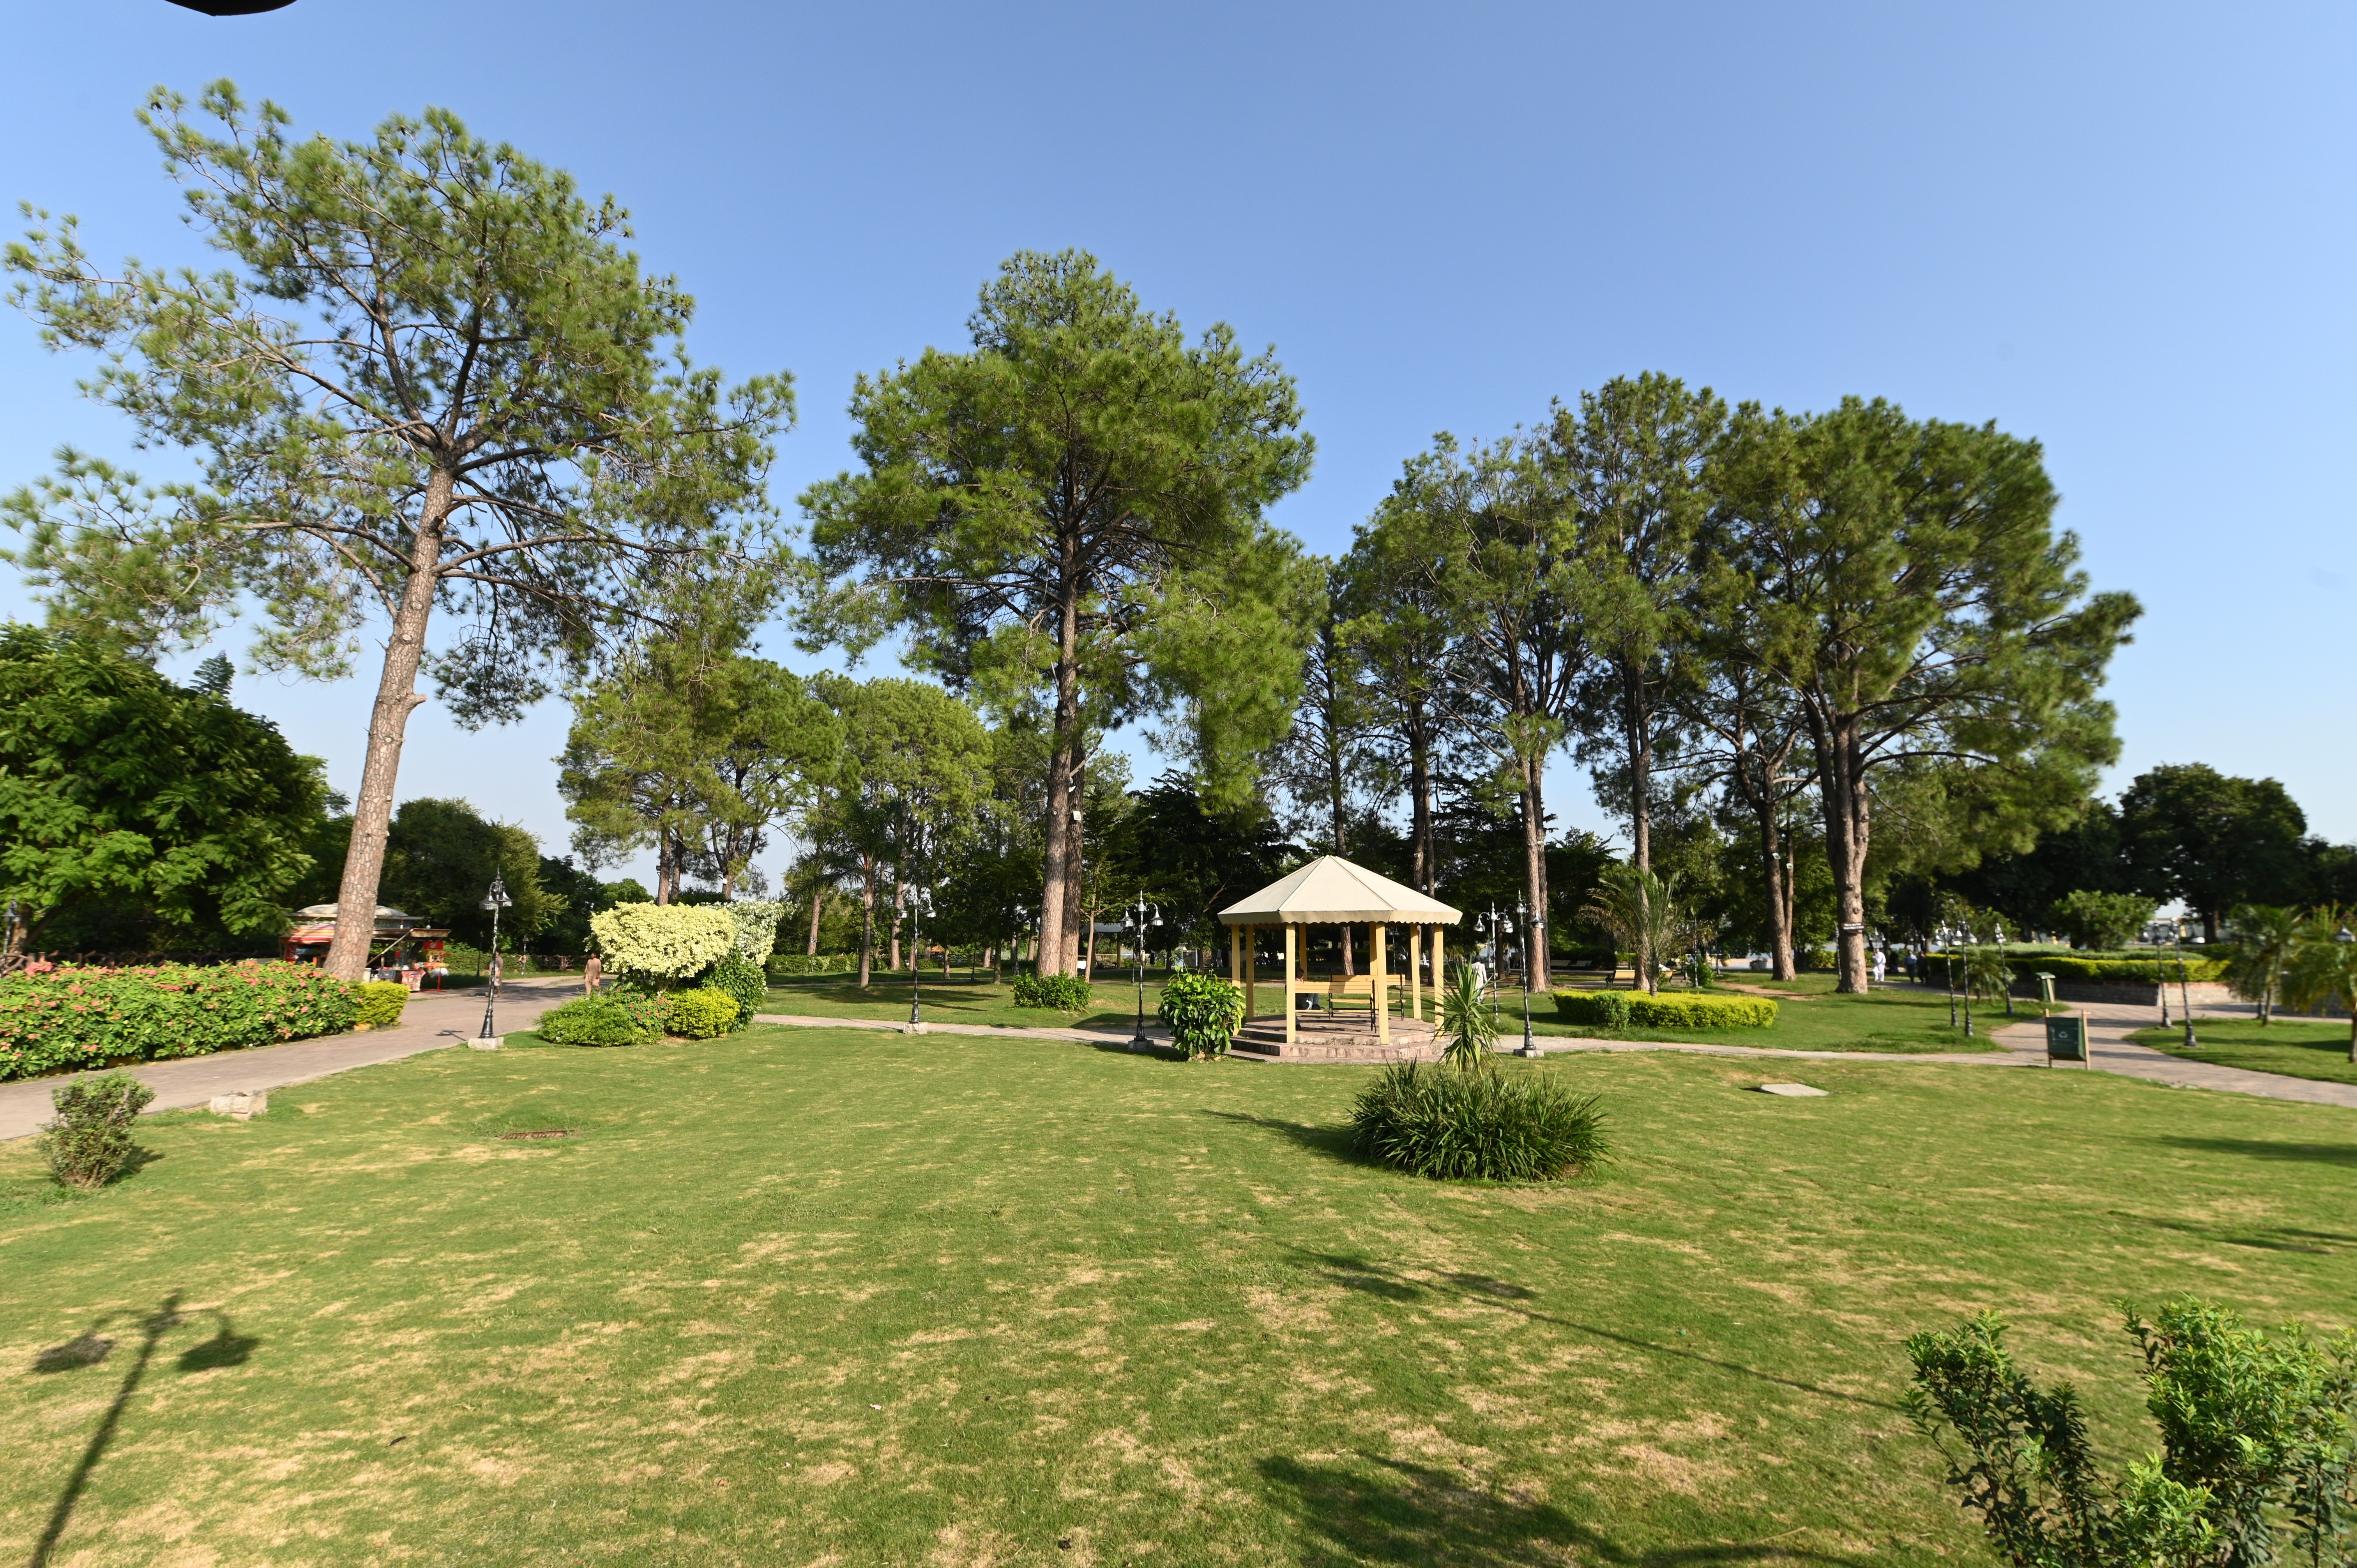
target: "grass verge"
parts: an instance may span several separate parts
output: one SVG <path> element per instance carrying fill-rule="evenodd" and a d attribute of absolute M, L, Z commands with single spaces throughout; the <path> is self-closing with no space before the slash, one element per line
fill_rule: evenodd
<path fill-rule="evenodd" d="M 2279 1020 L 2263 1026 L 2255 1019 L 2195 1019 L 2199 1048 L 2185 1050 L 2181 1026 L 2143 1029 L 2127 1036 L 2129 1040 L 2181 1058 L 2321 1081 L 2357 1083 L 2357 1065 L 2350 1062 L 2351 1033 L 2348 1023 Z"/>
<path fill-rule="evenodd" d="M 2149 1447 L 2114 1304 L 2194 1289 L 2262 1319 L 2340 1326 L 2357 1295 L 2357 1240 L 2345 1208 L 2357 1122 L 2331 1108 L 2185 1092 L 2103 1075 L 2001 1073 L 1876 1063 L 1809 1064 L 1828 1099 L 1790 1101 L 1743 1091 L 1761 1069 L 1717 1058 L 1584 1057 L 1508 1066 L 1602 1095 L 1620 1159 L 1604 1179 L 1543 1187 L 1443 1186 L 1350 1159 L 1348 1110 L 1366 1070 L 1177 1063 L 1040 1039 L 762 1028 L 698 1046 L 434 1053 L 283 1090 L 253 1123 L 185 1114 L 142 1127 L 157 1158 L 113 1190 L 0 1215 L 0 1554 L 68 1562 L 1135 1564 L 1946 1563 L 1984 1554 L 1900 1411 L 1905 1333 L 1992 1305 L 2012 1314 L 2025 1359 L 2077 1382 L 2112 1453 Z M 23 1142 L 0 1147 L 0 1180 L 27 1181 L 36 1157 Z"/>

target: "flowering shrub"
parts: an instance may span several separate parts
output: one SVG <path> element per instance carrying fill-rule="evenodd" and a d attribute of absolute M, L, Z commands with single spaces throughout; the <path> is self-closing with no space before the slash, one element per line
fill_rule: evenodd
<path fill-rule="evenodd" d="M 307 965 L 250 961 L 237 965 L 204 966 L 168 964 L 118 968 L 61 968 L 0 981 L 0 1080 L 127 1061 L 193 1056 L 346 1031 L 356 1019 L 350 987 Z"/>
<path fill-rule="evenodd" d="M 758 967 L 770 956 L 775 942 L 777 928 L 785 912 L 785 905 L 777 901 L 738 900 L 725 906 L 734 923 L 737 954 L 751 965 Z"/>
<path fill-rule="evenodd" d="M 627 904 L 591 916 L 590 927 L 608 967 L 622 973 L 657 981 L 683 979 L 699 974 L 736 949 L 736 922 L 726 907 L 681 905 Z"/>

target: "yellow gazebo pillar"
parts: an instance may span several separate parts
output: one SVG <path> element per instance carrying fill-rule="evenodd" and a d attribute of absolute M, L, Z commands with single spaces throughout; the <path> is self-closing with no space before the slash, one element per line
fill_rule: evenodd
<path fill-rule="evenodd" d="M 1373 923 L 1371 928 L 1371 965 L 1370 975 L 1378 1044 L 1388 1045 L 1391 1037 L 1388 1004 L 1387 929 L 1383 923 Z"/>
<path fill-rule="evenodd" d="M 1297 936 L 1296 926 L 1289 922 L 1283 925 L 1284 940 L 1284 984 L 1281 988 L 1285 1039 L 1288 1047 L 1297 1042 L 1297 1019 L 1293 990 L 1296 978 L 1295 966 Z"/>
<path fill-rule="evenodd" d="M 1421 927 L 1411 922 L 1407 927 L 1408 943 L 1408 972 L 1407 976 L 1408 1016 L 1420 1024 L 1423 1019 L 1422 993 L 1419 983 L 1421 965 Z"/>
<path fill-rule="evenodd" d="M 1231 927 L 1231 983 L 1246 987 L 1247 1004 L 1246 1020 L 1249 1020 L 1249 983 L 1244 971 L 1243 927 Z"/>
<path fill-rule="evenodd" d="M 1436 1013 L 1435 1023 L 1437 1024 L 1437 999 L 1442 992 L 1444 982 L 1444 928 L 1437 923 L 1430 928 L 1430 961 L 1436 1000 Z"/>

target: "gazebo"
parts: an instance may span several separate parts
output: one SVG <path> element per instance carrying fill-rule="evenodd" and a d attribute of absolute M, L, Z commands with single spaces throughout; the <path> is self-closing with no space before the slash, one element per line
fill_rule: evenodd
<path fill-rule="evenodd" d="M 1404 979 L 1409 1029 L 1422 1045 L 1431 1042 L 1417 961 L 1428 933 L 1430 972 L 1436 986 L 1443 972 L 1443 927 L 1458 924 L 1462 912 L 1338 856 L 1328 854 L 1219 912 L 1219 919 L 1231 929 L 1232 973 L 1245 991 L 1247 1032 L 1257 1011 L 1257 930 L 1275 926 L 1283 931 L 1282 1009 L 1284 1054 L 1293 1054 L 1301 1034 L 1297 998 L 1307 993 L 1328 997 L 1329 1004 L 1364 996 L 1372 1015 L 1372 1039 L 1337 1040 L 1336 1045 L 1369 1045 L 1382 1057 L 1393 1054 L 1391 990 Z M 1312 980 L 1306 975 L 1306 926 L 1337 924 L 1347 945 L 1351 925 L 1372 927 L 1368 972 L 1362 975 Z M 1387 931 L 1394 925 L 1408 926 L 1411 960 L 1404 978 L 1388 970 Z"/>

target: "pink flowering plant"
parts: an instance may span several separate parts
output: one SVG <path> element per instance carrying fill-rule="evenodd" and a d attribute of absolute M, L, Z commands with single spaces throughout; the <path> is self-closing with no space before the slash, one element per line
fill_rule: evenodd
<path fill-rule="evenodd" d="M 129 1061 L 192 1056 L 346 1031 L 354 1022 L 355 1007 L 349 987 L 308 966 L 273 961 L 212 966 L 167 964 L 115 968 L 63 967 L 0 981 L 0 1080 Z"/>

